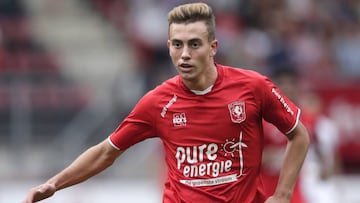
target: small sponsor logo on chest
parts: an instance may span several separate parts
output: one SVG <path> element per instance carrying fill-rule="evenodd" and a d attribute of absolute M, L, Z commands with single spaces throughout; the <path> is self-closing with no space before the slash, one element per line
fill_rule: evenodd
<path fill-rule="evenodd" d="M 173 123 L 175 127 L 186 126 L 187 121 L 185 113 L 173 113 Z"/>

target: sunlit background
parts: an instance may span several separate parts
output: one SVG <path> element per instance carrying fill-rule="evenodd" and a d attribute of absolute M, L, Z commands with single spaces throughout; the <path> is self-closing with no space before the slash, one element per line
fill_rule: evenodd
<path fill-rule="evenodd" d="M 144 93 L 169 77 L 176 74 L 170 61 L 166 45 L 167 35 L 167 13 L 173 6 L 190 1 L 170 0 L 0 0 L 0 203 L 19 203 L 30 188 L 41 183 L 68 165 L 84 150 L 104 139 L 112 132 Z M 216 60 L 221 63 L 258 71 L 269 76 L 280 69 L 291 69 L 298 72 L 300 91 L 311 90 L 320 96 L 323 102 L 323 113 L 333 120 L 339 131 L 339 138 L 335 149 L 340 157 L 340 171 L 334 178 L 341 203 L 360 203 L 360 2 L 356 0 L 251 0 L 208 0 L 215 10 L 217 19 L 217 31 L 216 36 L 219 41 L 219 50 Z M 144 203 L 161 202 L 162 181 L 164 172 L 162 144 L 155 138 L 136 145 L 127 151 L 112 167 L 85 183 L 63 190 L 44 202 L 51 203 L 135 202 Z"/>

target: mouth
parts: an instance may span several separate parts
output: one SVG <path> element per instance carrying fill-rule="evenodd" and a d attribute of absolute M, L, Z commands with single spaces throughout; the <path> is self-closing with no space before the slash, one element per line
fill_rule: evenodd
<path fill-rule="evenodd" d="M 182 71 L 186 72 L 190 71 L 193 67 L 192 65 L 184 63 L 183 63 L 179 65 L 179 69 Z"/>

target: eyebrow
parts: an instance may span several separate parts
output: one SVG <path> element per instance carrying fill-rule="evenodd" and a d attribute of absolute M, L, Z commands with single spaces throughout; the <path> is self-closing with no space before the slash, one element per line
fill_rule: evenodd
<path fill-rule="evenodd" d="M 199 38 L 193 38 L 186 41 L 189 42 L 191 43 L 194 42 L 203 41 Z M 169 41 L 174 42 L 184 42 L 182 40 L 178 39 L 172 39 Z"/>

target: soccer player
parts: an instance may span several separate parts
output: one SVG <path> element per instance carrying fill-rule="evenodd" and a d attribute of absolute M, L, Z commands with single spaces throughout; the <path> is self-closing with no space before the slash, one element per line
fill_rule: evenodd
<path fill-rule="evenodd" d="M 109 167 L 129 147 L 148 138 L 159 137 L 165 149 L 165 159 L 168 169 L 167 178 L 164 185 L 163 203 L 197 202 L 216 203 L 222 202 L 245 203 L 289 203 L 300 170 L 309 147 L 309 137 L 306 129 L 299 120 L 300 110 L 267 78 L 253 71 L 231 67 L 215 63 L 214 58 L 218 48 L 218 42 L 215 37 L 215 18 L 211 8 L 205 3 L 194 3 L 177 6 L 168 13 L 169 37 L 167 44 L 172 61 L 179 75 L 166 81 L 143 96 L 131 112 L 111 135 L 99 144 L 90 148 L 82 154 L 68 167 L 41 185 L 30 190 L 23 203 L 32 203 L 49 197 L 59 190 L 84 181 Z M 262 157 L 263 139 L 262 119 L 272 123 L 287 135 L 288 143 L 278 185 L 273 195 L 265 200 L 259 175 Z"/>

